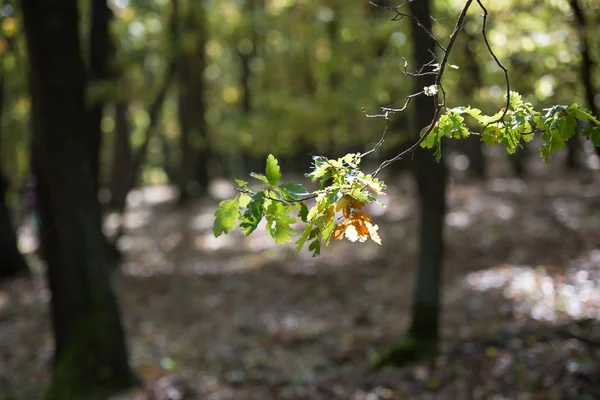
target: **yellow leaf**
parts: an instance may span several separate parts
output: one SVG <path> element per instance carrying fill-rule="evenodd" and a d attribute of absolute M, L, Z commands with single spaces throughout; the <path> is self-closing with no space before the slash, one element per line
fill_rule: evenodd
<path fill-rule="evenodd" d="M 358 241 L 363 242 L 367 239 L 363 237 L 365 236 L 360 235 L 358 231 L 355 226 L 356 225 L 349 225 L 346 230 L 345 233 L 346 238 L 351 241 L 354 242 Z"/>
<path fill-rule="evenodd" d="M 370 223 L 371 217 L 363 212 L 351 212 L 343 222 L 337 224 L 335 229 L 332 235 L 335 240 L 341 240 L 344 236 L 349 240 L 353 242 L 359 241 L 360 242 L 364 242 L 370 238 L 376 243 L 381 245 L 381 239 L 377 232 L 378 226 Z"/>
<path fill-rule="evenodd" d="M 360 209 L 364 207 L 364 203 L 357 200 L 353 197 L 347 194 L 340 198 L 336 204 L 336 211 L 342 211 L 345 218 L 350 218 L 353 209 Z"/>
<path fill-rule="evenodd" d="M 373 241 L 378 244 L 381 245 L 381 241 L 380 237 L 377 232 L 379 226 L 371 224 L 370 222 L 366 222 L 365 225 L 367 226 L 369 233 L 370 236 Z"/>
<path fill-rule="evenodd" d="M 336 227 L 332 235 L 334 239 L 335 240 L 339 240 L 343 239 L 345 231 L 347 224 L 345 224 L 347 220 L 345 220 L 341 223 L 336 224 Z"/>
<path fill-rule="evenodd" d="M 371 182 L 373 181 L 365 183 L 367 184 L 367 185 L 375 194 L 380 195 L 386 195 L 384 194 L 382 185 L 378 182 Z"/>

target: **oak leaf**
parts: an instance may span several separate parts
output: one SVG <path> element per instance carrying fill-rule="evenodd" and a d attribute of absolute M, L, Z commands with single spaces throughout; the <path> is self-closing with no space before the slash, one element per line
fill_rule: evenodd
<path fill-rule="evenodd" d="M 353 242 L 359 241 L 360 242 L 365 242 L 368 238 L 381 245 L 381 240 L 377 232 L 379 226 L 371 224 L 371 217 L 363 212 L 351 212 L 345 220 L 337 224 L 335 229 L 332 235 L 335 240 L 341 240 L 344 236 L 349 240 Z"/>
<path fill-rule="evenodd" d="M 350 195 L 346 194 L 339 199 L 336 205 L 336 211 L 341 211 L 345 218 L 349 218 L 354 209 L 361 209 L 364 207 L 364 203 L 359 201 Z"/>

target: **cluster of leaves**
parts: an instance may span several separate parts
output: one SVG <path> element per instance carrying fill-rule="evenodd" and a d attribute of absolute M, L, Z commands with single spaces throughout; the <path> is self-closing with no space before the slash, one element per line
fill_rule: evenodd
<path fill-rule="evenodd" d="M 422 142 L 421 147 L 434 149 L 436 160 L 441 160 L 441 141 L 443 137 L 461 139 L 474 134 L 479 134 L 484 142 L 491 145 L 498 143 L 504 145 L 510 154 L 514 153 L 518 147 L 522 147 L 522 141 L 527 142 L 531 141 L 536 133 L 541 133 L 542 137 L 541 156 L 546 162 L 551 154 L 564 148 L 566 143 L 577 131 L 579 122 L 589 125 L 581 130 L 582 135 L 593 142 L 595 146 L 600 146 L 600 121 L 587 110 L 577 104 L 565 105 L 557 105 L 543 110 L 544 112 L 536 111 L 530 103 L 524 101 L 518 92 L 510 92 L 509 110 L 503 109 L 491 116 L 482 114 L 481 110 L 467 106 L 448 108 L 435 124 L 434 128 Z M 465 122 L 464 113 L 475 119 L 482 128 L 481 134 L 471 132 Z"/>
<path fill-rule="evenodd" d="M 215 213 L 213 232 L 216 237 L 235 229 L 238 223 L 241 231 L 246 236 L 252 233 L 264 218 L 266 222 L 266 229 L 278 245 L 292 241 L 291 235 L 297 232 L 292 225 L 298 222 L 298 217 L 305 225 L 296 242 L 296 248 L 299 252 L 307 241 L 314 257 L 320 254 L 322 243 L 329 244 L 331 238 L 363 242 L 370 238 L 377 243 L 381 244 L 377 225 L 371 224 L 371 217 L 363 211 L 366 204 L 377 202 L 376 195 L 384 195 L 385 184 L 371 175 L 365 175 L 358 167 L 362 158 L 358 152 L 336 159 L 330 159 L 320 156 L 313 157 L 312 171 L 305 175 L 317 184 L 317 191 L 311 192 L 298 183 L 280 183 L 281 173 L 277 159 L 272 155 L 268 155 L 264 174 L 254 173 L 249 174 L 264 185 L 259 189 L 253 192 L 245 181 L 236 180 L 239 193 L 235 198 L 222 201 Z M 314 200 L 314 205 L 309 209 L 305 203 Z"/>
<path fill-rule="evenodd" d="M 272 155 L 268 156 L 264 174 L 254 173 L 249 174 L 265 186 L 253 192 L 246 181 L 236 180 L 239 193 L 235 198 L 221 202 L 215 216 L 213 232 L 216 237 L 235 229 L 238 223 L 241 231 L 246 236 L 252 233 L 264 218 L 266 222 L 266 229 L 277 244 L 289 243 L 296 232 L 293 226 L 299 219 L 305 224 L 295 244 L 299 252 L 307 241 L 314 257 L 320 253 L 322 243 L 329 244 L 331 238 L 339 240 L 344 237 L 353 242 L 365 242 L 368 238 L 381 245 L 377 225 L 371 224 L 371 217 L 363 211 L 366 204 L 377 202 L 376 195 L 383 195 L 385 184 L 371 175 L 366 175 L 358 168 L 362 158 L 360 153 L 352 153 L 337 159 L 330 159 L 320 156 L 313 156 L 312 171 L 305 175 L 318 186 L 313 193 L 298 183 L 280 183 L 281 173 L 277 159 Z M 592 141 L 596 146 L 600 146 L 600 121 L 589 112 L 577 104 L 568 105 L 556 105 L 538 112 L 516 92 L 510 92 L 509 109 L 503 109 L 494 115 L 484 115 L 481 110 L 467 106 L 450 108 L 439 118 L 434 127 L 422 140 L 421 147 L 434 149 L 436 160 L 441 160 L 441 138 L 461 139 L 474 134 L 480 135 L 485 144 L 502 144 L 512 155 L 523 142 L 530 142 L 536 133 L 542 133 L 541 157 L 547 161 L 551 154 L 565 147 L 565 142 L 575 134 L 578 128 L 578 121 L 588 126 L 581 130 L 582 135 Z M 475 119 L 481 127 L 481 133 L 471 132 L 465 121 L 465 114 Z M 314 205 L 309 209 L 305 203 L 314 200 Z"/>

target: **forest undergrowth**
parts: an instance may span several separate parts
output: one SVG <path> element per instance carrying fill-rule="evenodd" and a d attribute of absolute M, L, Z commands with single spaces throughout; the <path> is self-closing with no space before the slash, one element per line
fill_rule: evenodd
<path fill-rule="evenodd" d="M 535 163 L 527 180 L 504 178 L 502 170 L 490 172 L 499 177 L 478 183 L 455 173 L 449 185 L 441 353 L 434 364 L 414 364 L 402 369 L 373 371 L 370 363 L 407 329 L 418 240 L 414 188 L 408 173 L 390 180 L 384 207 L 370 210 L 379 227 L 384 246 L 373 243 L 355 244 L 345 241 L 333 243 L 316 259 L 307 251 L 296 253 L 292 246 L 276 246 L 260 228 L 250 238 L 235 234 L 215 239 L 211 231 L 217 200 L 205 200 L 175 209 L 172 189 L 160 186 L 137 191 L 127 218 L 128 232 L 121 243 L 127 257 L 115 280 L 129 339 L 130 358 L 146 387 L 124 395 L 122 399 L 479 399 L 594 399 L 600 384 L 600 173 L 589 170 L 566 174 Z M 0 400 L 41 399 L 52 355 L 48 308 L 49 293 L 39 272 L 30 279 L 0 285 Z M 216 197 L 228 185 L 215 182 Z"/>

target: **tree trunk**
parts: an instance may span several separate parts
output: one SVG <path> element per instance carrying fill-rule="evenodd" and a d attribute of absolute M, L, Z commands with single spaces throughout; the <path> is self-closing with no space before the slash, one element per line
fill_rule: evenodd
<path fill-rule="evenodd" d="M 510 164 L 516 177 L 523 179 L 526 177 L 527 173 L 526 165 L 526 161 L 528 157 L 529 152 L 527 149 L 527 144 L 523 144 L 524 148 L 518 148 L 514 154 L 508 155 Z"/>
<path fill-rule="evenodd" d="M 90 125 L 85 104 L 86 76 L 80 48 L 77 6 L 77 0 L 22 0 L 22 7 L 30 66 L 30 84 L 32 104 L 32 167 L 37 179 L 37 195 L 41 224 L 40 228 L 41 254 L 47 265 L 47 278 L 51 293 L 51 315 L 55 341 L 54 368 L 46 399 L 102 399 L 132 385 L 136 381 L 128 363 L 124 334 L 120 319 L 118 307 L 109 279 L 109 270 L 93 171 L 93 164 L 89 156 L 89 141 L 85 134 Z"/>
<path fill-rule="evenodd" d="M 414 291 L 412 319 L 409 335 L 417 344 L 416 349 L 426 354 L 436 354 L 439 330 L 441 280 L 441 269 L 443 257 L 443 231 L 445 211 L 445 193 L 446 169 L 443 161 L 435 162 L 432 151 L 420 148 L 415 152 L 413 168 L 418 187 L 420 207 L 420 245 L 416 287 Z M 432 39 L 423 29 L 430 31 L 432 27 L 429 9 L 430 0 L 422 0 L 410 4 L 411 13 L 422 23 L 422 28 L 412 19 L 412 30 L 414 47 L 413 52 L 417 65 L 425 65 L 431 58 L 430 51 L 435 51 L 435 45 Z M 433 97 L 421 96 L 415 99 L 414 109 L 416 113 L 415 118 L 418 131 L 432 122 L 434 110 Z M 431 74 L 416 78 L 415 92 L 434 83 Z"/>
<path fill-rule="evenodd" d="M 127 193 L 129 189 L 127 179 L 131 171 L 132 165 L 132 152 L 130 140 L 130 129 L 128 117 L 128 104 L 124 102 L 120 102 L 115 105 L 115 124 L 113 142 L 113 156 L 110 180 L 110 185 L 111 197 L 110 208 L 114 210 L 124 210 Z"/>
<path fill-rule="evenodd" d="M 445 189 L 446 171 L 444 163 L 434 161 L 433 151 L 419 148 L 414 154 L 412 165 L 418 188 L 420 209 L 420 247 L 415 289 L 413 293 L 412 319 L 408 334 L 404 339 L 397 342 L 388 353 L 378 362 L 376 366 L 392 365 L 399 366 L 419 360 L 436 357 L 439 333 L 441 279 L 441 269 L 443 257 L 443 231 L 445 211 Z M 413 50 L 414 58 L 417 65 L 424 65 L 432 59 L 429 50 L 434 51 L 435 47 L 433 40 L 423 29 L 431 30 L 431 22 L 429 10 L 429 0 L 422 0 L 410 3 L 411 14 L 421 23 L 422 27 L 412 20 Z M 430 124 L 434 115 L 433 97 L 419 96 L 414 101 L 415 119 L 415 127 L 417 131 Z M 426 75 L 416 78 L 415 92 L 434 83 L 433 75 Z"/>
<path fill-rule="evenodd" d="M 102 134 L 101 123 L 106 102 L 108 81 L 111 76 L 110 67 L 110 61 L 114 51 L 110 38 L 109 25 L 112 16 L 112 12 L 109 7 L 106 0 L 92 0 L 91 21 L 89 44 L 90 53 L 89 68 L 89 87 L 94 87 L 92 102 L 88 112 L 89 124 L 89 149 L 91 160 L 94 180 L 97 190 L 100 188 L 100 151 L 102 144 Z"/>
<path fill-rule="evenodd" d="M 192 141 L 192 131 L 194 107 L 192 97 L 193 97 L 192 88 L 189 87 L 190 83 L 191 68 L 191 61 L 189 56 L 183 54 L 178 58 L 177 77 L 179 82 L 178 113 L 180 132 L 179 142 L 180 148 L 180 162 L 178 180 L 179 198 L 179 202 L 185 202 L 192 197 L 194 183 L 193 174 L 196 162 L 194 151 L 194 145 Z"/>
<path fill-rule="evenodd" d="M 594 116 L 599 116 L 598 111 L 599 112 L 595 102 L 596 91 L 593 85 L 592 78 L 592 71 L 594 70 L 595 64 L 590 53 L 590 48 L 589 37 L 590 33 L 586 16 L 578 0 L 568 0 L 575 17 L 577 23 L 576 28 L 578 31 L 580 40 L 581 66 L 581 76 L 584 87 L 587 108 L 591 111 Z M 596 151 L 599 157 L 600 155 L 600 147 L 596 147 Z"/>
<path fill-rule="evenodd" d="M 180 149 L 181 155 L 180 174 L 178 184 L 180 192 L 180 202 L 184 202 L 194 194 L 194 185 L 198 188 L 200 192 L 207 192 L 209 180 L 210 146 L 205 119 L 205 113 L 206 107 L 204 99 L 205 83 L 204 79 L 205 55 L 205 10 L 201 3 L 189 2 L 185 22 L 183 26 L 184 35 L 193 33 L 196 39 L 193 48 L 180 48 L 180 56 L 178 61 L 179 95 Z"/>
<path fill-rule="evenodd" d="M 461 76 L 462 80 L 461 85 L 463 96 L 468 99 L 472 99 L 476 90 L 482 86 L 482 76 L 481 69 L 478 62 L 476 53 L 473 50 L 472 46 L 478 39 L 464 28 L 463 32 L 467 38 L 464 49 L 466 69 L 465 73 Z M 478 179 L 485 179 L 486 175 L 486 160 L 483 151 L 483 143 L 480 136 L 471 136 L 464 141 L 463 148 L 469 160 L 469 171 L 472 176 Z"/>

